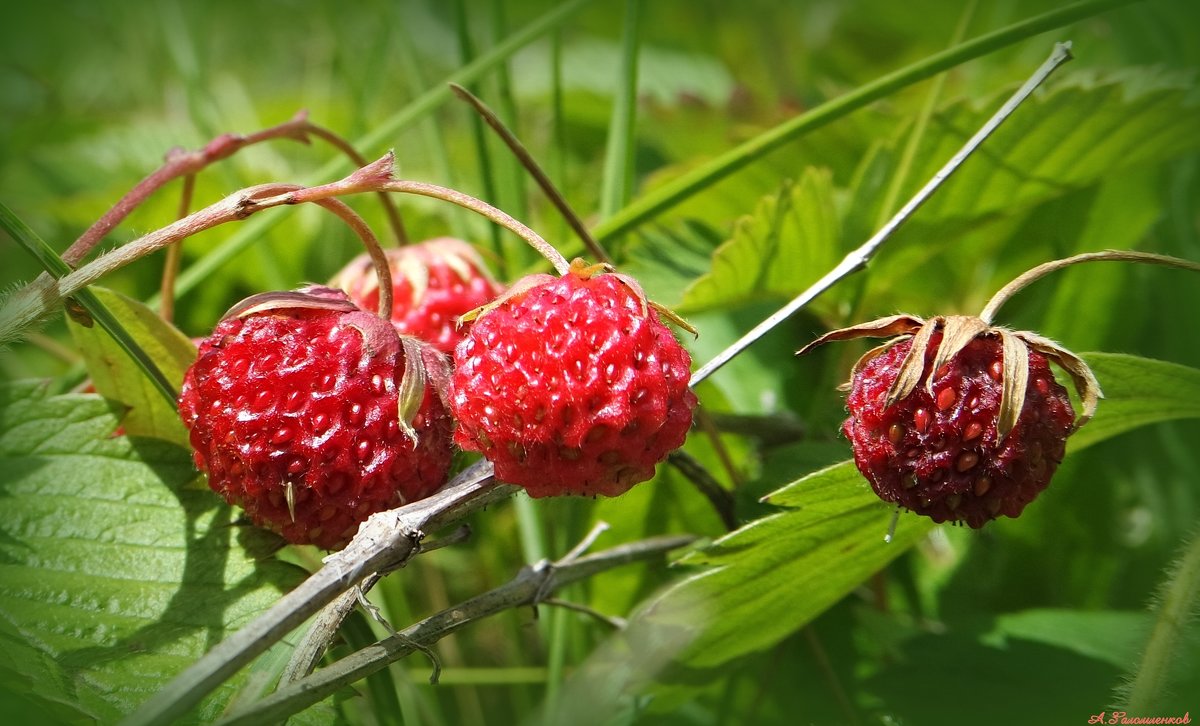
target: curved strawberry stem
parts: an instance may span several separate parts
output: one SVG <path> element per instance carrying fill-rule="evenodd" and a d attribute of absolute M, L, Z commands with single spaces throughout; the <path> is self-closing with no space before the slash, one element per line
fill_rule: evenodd
<path fill-rule="evenodd" d="M 468 103 L 497 134 L 532 177 L 552 204 L 594 257 L 602 262 L 612 263 L 613 259 L 591 234 L 581 219 L 530 153 L 513 133 L 483 101 L 459 84 L 449 83 L 451 90 L 461 99 Z"/>
<path fill-rule="evenodd" d="M 378 239 L 363 218 L 341 200 L 330 197 L 309 200 L 332 212 L 344 221 L 359 237 L 363 243 L 372 262 L 373 267 L 381 283 L 376 313 L 383 320 L 390 320 L 393 300 L 392 279 L 390 263 Z M 276 185 L 268 192 L 250 196 L 246 203 L 248 208 L 255 209 L 262 207 L 262 198 L 276 199 L 281 193 L 285 194 L 305 190 L 301 185 Z"/>
<path fill-rule="evenodd" d="M 1200 263 L 1175 257 L 1143 252 L 1119 250 L 1104 250 L 1104 251 L 1084 253 L 1038 265 L 1017 277 L 995 293 L 985 306 L 979 317 L 986 323 L 990 325 L 1001 306 L 1023 289 L 1037 280 L 1055 271 L 1080 263 L 1101 261 L 1130 262 L 1153 264 L 1200 272 Z"/>
<path fill-rule="evenodd" d="M 412 194 L 440 199 L 471 210 L 516 234 L 548 260 L 559 274 L 565 274 L 569 268 L 569 263 L 561 253 L 530 228 L 501 210 L 474 197 L 455 190 L 428 183 L 393 179 L 383 184 L 380 188 L 387 191 Z"/>
<path fill-rule="evenodd" d="M 394 153 L 390 151 L 381 158 L 357 170 L 341 180 L 327 184 L 298 189 L 266 198 L 255 198 L 246 206 L 253 211 L 275 206 L 312 202 L 337 196 L 367 192 L 392 192 L 419 195 L 443 200 L 473 211 L 519 236 L 548 260 L 560 275 L 566 274 L 570 266 L 567 260 L 543 238 L 527 226 L 501 210 L 481 200 L 456 190 L 429 183 L 395 179 L 392 175 L 394 164 Z"/>
<path fill-rule="evenodd" d="M 159 314 L 166 322 L 172 322 L 174 313 L 175 295 L 174 291 L 175 283 L 182 261 L 182 249 L 181 244 L 174 244 L 167 247 L 160 286 L 160 293 Z M 182 219 L 188 215 L 193 197 L 196 174 L 187 174 L 183 179 L 183 186 L 177 211 L 176 219 Z"/>

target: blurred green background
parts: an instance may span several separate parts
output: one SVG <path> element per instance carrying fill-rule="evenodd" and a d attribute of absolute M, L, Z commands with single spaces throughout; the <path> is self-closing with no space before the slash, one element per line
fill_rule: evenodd
<path fill-rule="evenodd" d="M 760 428 L 795 422 L 804 433 L 781 442 L 724 432 L 727 463 L 697 434 L 687 445 L 735 495 L 743 522 L 767 512 L 757 497 L 850 453 L 836 429 L 845 412 L 836 388 L 858 351 L 849 345 L 796 361 L 790 353 L 825 329 L 899 311 L 925 315 L 975 311 L 1004 282 L 1037 262 L 1104 247 L 1136 248 L 1200 260 L 1200 140 L 1195 73 L 1200 64 L 1200 6 L 1185 0 L 1147 0 L 1013 45 L 949 71 L 922 121 L 933 83 L 920 83 L 787 145 L 614 241 L 618 260 L 657 300 L 681 307 L 702 332 L 692 351 L 701 364 L 867 237 L 1047 55 L 1054 40 L 1071 39 L 1077 56 L 1010 135 L 989 146 L 859 274 L 766 338 L 700 390 L 707 411 L 746 416 Z M 610 641 L 604 626 L 578 613 L 513 611 L 442 642 L 443 686 L 426 686 L 424 663 L 411 659 L 310 719 L 357 723 L 504 724 L 539 718 L 571 723 L 1080 723 L 1115 703 L 1114 688 L 1135 666 L 1147 604 L 1200 515 L 1200 428 L 1194 421 L 1153 425 L 1067 459 L 1052 486 L 1019 520 L 1002 520 L 979 532 L 943 527 L 790 638 L 714 670 L 665 672 L 657 683 L 611 694 L 598 705 L 584 695 Z M 563 222 L 497 141 L 478 130 L 470 109 L 451 98 L 413 107 L 455 72 L 560 7 L 550 1 L 216 2 L 22 3 L 6 7 L 0 27 L 0 198 L 59 252 L 176 146 L 195 149 L 223 131 L 249 133 L 307 110 L 312 121 L 358 142 L 369 159 L 395 149 L 399 176 L 449 186 L 486 198 L 573 252 L 579 249 Z M 640 3 L 590 2 L 471 84 L 506 119 L 589 224 L 602 223 L 602 180 L 619 173 L 632 181 L 621 203 L 649 192 L 775 125 L 951 45 L 1053 9 L 1058 3 L 1000 0 L 950 2 L 646 0 Z M 521 501 L 476 515 L 472 542 L 425 557 L 379 586 L 377 599 L 397 626 L 498 584 L 530 560 L 567 551 L 597 518 L 613 523 L 609 544 L 676 530 L 714 538 L 724 531 L 704 498 L 665 466 L 657 480 L 618 500 Z M 1125 352 L 1200 368 L 1200 287 L 1188 273 L 1102 264 L 1069 271 L 1036 285 L 1006 308 L 1000 322 L 1041 332 L 1077 351 Z M 239 233 L 233 224 L 188 239 L 176 323 L 188 336 L 204 335 L 229 305 L 250 294 L 328 279 L 360 246 L 337 221 L 316 209 L 282 209 L 235 257 L 202 275 L 186 276 Z M 197 206 L 265 181 L 323 182 L 332 149 L 280 141 L 249 148 L 198 177 Z M 413 239 L 453 233 L 476 242 L 507 281 L 537 266 L 533 255 L 477 218 L 438 201 L 397 199 Z M 55 321 L 38 338 L 0 352 L 0 369 L 7 378 L 81 379 L 64 323 Z M 640 6 L 636 128 L 627 160 L 606 160 L 614 104 L 622 91 L 623 36 L 630 5 Z M 606 574 L 567 595 L 621 617 L 678 572 L 642 566 Z M 1181 642 L 1162 716 L 1197 707 L 1196 633 Z M 173 220 L 179 183 L 164 189 L 108 237 L 106 249 Z M 156 255 L 102 281 L 140 300 L 156 295 L 163 259 Z M 9 288 L 39 272 L 35 262 L 4 236 L 0 287 Z M 740 237 L 763 245 L 731 273 L 710 263 L 717 244 Z M 814 210 L 827 208 L 837 224 L 816 230 L 832 244 L 779 242 L 813 233 Z M 381 234 L 385 220 L 375 198 L 350 200 Z M 366 643 L 371 625 L 360 619 L 342 649 Z M 769 268 L 776 276 L 755 288 L 745 270 Z M 316 555 L 300 551 L 291 560 L 313 567 Z M 920 128 L 910 163 L 901 151 Z"/>

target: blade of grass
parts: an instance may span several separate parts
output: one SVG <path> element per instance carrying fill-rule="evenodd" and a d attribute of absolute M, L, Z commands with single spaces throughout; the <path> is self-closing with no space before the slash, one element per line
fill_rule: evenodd
<path fill-rule="evenodd" d="M 602 220 L 611 217 L 627 203 L 630 197 L 633 177 L 634 148 L 633 139 L 637 111 L 638 65 L 642 0 L 626 0 L 624 24 L 622 34 L 622 57 L 619 77 L 611 116 L 603 170 L 600 198 L 600 212 Z"/>
<path fill-rule="evenodd" d="M 481 186 L 483 191 L 482 198 L 493 205 L 499 204 L 493 167 L 482 119 L 477 115 L 472 115 L 470 119 L 471 134 L 476 151 Z M 474 58 L 474 50 L 470 35 L 469 16 L 466 0 L 456 0 L 455 6 L 456 26 L 460 57 L 463 64 L 469 64 Z M 509 252 L 516 250 L 506 248 L 500 231 L 495 225 L 489 225 L 488 230 L 491 247 L 501 268 L 499 271 L 502 276 L 507 272 L 503 267 L 504 260 L 511 259 Z"/>
<path fill-rule="evenodd" d="M 1011 25 L 941 52 L 863 85 L 767 131 L 635 201 L 593 229 L 594 236 L 602 243 L 609 241 L 670 208 L 779 147 L 873 102 L 943 71 L 1034 36 L 1114 8 L 1143 0 L 1085 0 Z"/>
<path fill-rule="evenodd" d="M 566 168 L 567 156 L 567 141 L 564 111 L 564 100 L 562 70 L 562 31 L 557 31 L 551 36 L 550 53 L 552 92 L 552 130 L 554 143 L 552 153 L 552 162 L 555 176 L 561 187 L 566 188 L 567 184 Z M 566 237 L 567 220 L 560 219 L 556 239 L 562 239 Z"/>
<path fill-rule="evenodd" d="M 917 151 L 928 127 L 929 122 L 942 95 L 948 74 L 939 74 L 933 81 L 915 120 L 903 147 L 896 171 L 891 178 L 878 214 L 875 225 L 876 229 L 881 228 L 898 208 L 900 195 L 911 173 Z M 951 47 L 961 44 L 977 4 L 975 0 L 969 0 L 965 5 L 951 41 Z"/>
<path fill-rule="evenodd" d="M 437 177 L 446 181 L 448 186 L 458 187 L 457 175 L 450 159 L 448 149 L 441 125 L 434 118 L 425 118 L 420 125 L 420 131 L 424 137 L 424 144 Z M 425 77 L 412 40 L 401 23 L 396 23 L 395 31 L 398 37 L 397 50 L 401 64 L 401 73 L 408 82 L 410 92 L 423 94 L 427 89 Z M 452 234 L 461 239 L 468 240 L 474 236 L 472 226 L 474 217 L 461 208 L 447 211 L 448 221 Z"/>
<path fill-rule="evenodd" d="M 467 84 L 480 78 L 516 52 L 560 25 L 591 0 L 568 0 L 543 15 L 465 66 L 457 70 L 378 126 L 375 130 L 355 142 L 354 146 L 361 150 L 374 149 L 384 144 L 401 130 L 421 119 L 453 96 L 447 82 Z M 194 289 L 212 274 L 235 257 L 281 220 L 279 215 L 263 216 L 248 222 L 226 241 L 190 266 L 177 280 L 176 296 L 184 296 Z M 307 186 L 317 182 L 328 180 L 347 168 L 344 160 L 339 158 L 330 161 L 309 177 Z M 157 296 L 148 303 L 157 308 Z"/>
<path fill-rule="evenodd" d="M 501 155 L 499 164 L 503 171 L 501 178 L 507 181 L 501 185 L 502 191 L 506 191 L 512 196 L 506 203 L 506 207 L 515 217 L 525 218 L 529 210 L 523 171 L 517 163 L 506 155 Z M 508 62 L 502 62 L 495 71 L 495 79 L 497 103 L 501 116 L 510 128 L 517 128 L 518 115 L 510 70 Z M 498 44 L 503 41 L 509 31 L 505 7 L 505 0 L 493 0 L 490 4 L 491 15 L 492 45 Z"/>
<path fill-rule="evenodd" d="M 154 362 L 121 325 L 104 304 L 89 290 L 83 289 L 73 296 L 94 322 L 102 327 L 130 357 L 173 408 L 176 404 L 178 393 Z M 56 278 L 69 274 L 72 270 L 55 252 L 4 204 L 0 202 L 0 225 L 18 244 L 35 258 L 48 274 Z"/>

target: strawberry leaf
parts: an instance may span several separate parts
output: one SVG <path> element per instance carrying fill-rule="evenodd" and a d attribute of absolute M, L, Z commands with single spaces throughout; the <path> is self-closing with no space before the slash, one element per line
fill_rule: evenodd
<path fill-rule="evenodd" d="M 1096 376 L 1105 395 L 1099 403 L 1096 416 L 1068 439 L 1068 454 L 1138 427 L 1163 421 L 1186 418 L 1200 418 L 1200 370 L 1174 363 L 1124 354 L 1089 353 L 1081 356 Z"/>
<path fill-rule="evenodd" d="M 724 308 L 768 297 L 786 297 L 808 286 L 836 264 L 845 252 L 835 203 L 831 172 L 826 169 L 809 168 L 795 185 L 787 185 L 779 194 L 762 199 L 753 214 L 741 218 L 736 225 L 731 238 L 714 252 L 711 271 L 698 279 L 685 291 L 679 311 L 684 314 Z"/>
<path fill-rule="evenodd" d="M 910 513 L 902 515 L 892 544 L 882 542 L 893 508 L 878 499 L 851 461 L 846 461 L 808 475 L 763 498 L 783 511 L 754 521 L 680 560 L 678 564 L 700 568 L 647 602 L 640 610 L 630 627 L 650 629 L 635 632 L 685 632 L 690 641 L 677 658 L 678 664 L 697 669 L 713 668 L 740 656 L 771 647 L 821 614 L 893 559 L 924 538 L 935 525 Z M 1200 370 L 1165 362 L 1118 354 L 1091 354 L 1086 356 L 1107 394 L 1094 419 L 1069 440 L 1069 454 L 1142 425 L 1179 418 L 1200 417 Z"/>
<path fill-rule="evenodd" d="M 261 554 L 274 544 L 260 531 L 232 526 L 236 514 L 211 492 L 186 486 L 197 476 L 186 450 L 159 439 L 109 435 L 119 423 L 110 403 L 95 395 L 49 396 L 41 384 L 21 383 L 0 386 L 0 542 L 0 697 L 14 696 L 57 720 L 111 723 L 128 713 L 219 640 L 274 603 L 281 589 L 295 585 L 302 572 Z M 195 717 L 211 722 L 245 681 L 244 674 L 226 684 L 199 707 Z"/>
<path fill-rule="evenodd" d="M 124 405 L 129 410 L 122 420 L 124 430 L 128 435 L 153 437 L 188 446 L 187 434 L 175 408 L 167 404 L 152 383 L 112 337 L 97 327 L 85 327 L 69 319 L 68 324 L 77 345 L 83 354 L 95 389 L 103 396 Z M 196 348 L 187 337 L 142 303 L 110 290 L 93 286 L 92 291 L 127 332 L 156 363 L 165 377 L 177 390 L 187 368 L 196 357 Z"/>

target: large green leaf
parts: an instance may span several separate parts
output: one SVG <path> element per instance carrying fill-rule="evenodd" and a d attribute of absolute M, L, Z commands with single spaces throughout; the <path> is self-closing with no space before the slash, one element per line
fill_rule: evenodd
<path fill-rule="evenodd" d="M 109 335 L 95 327 L 86 327 L 68 320 L 72 334 L 86 361 L 96 392 L 129 408 L 122 422 L 124 430 L 128 435 L 156 437 L 188 446 L 187 434 L 175 408 L 167 404 L 151 382 Z M 127 332 L 156 363 L 168 381 L 178 389 L 188 367 L 196 357 L 196 348 L 187 337 L 142 303 L 110 290 L 93 286 L 92 291 Z"/>
<path fill-rule="evenodd" d="M 929 262 L 948 247 L 961 246 L 966 235 L 1002 220 L 1015 221 L 1039 204 L 1097 184 L 1133 166 L 1167 159 L 1199 146 L 1200 105 L 1193 101 L 1187 79 L 1143 68 L 1103 77 L 1081 72 L 1030 101 L 1007 121 L 919 211 L 874 264 L 877 280 L 904 281 L 915 271 L 931 271 L 930 289 L 946 288 L 945 272 Z M 869 152 L 845 204 L 834 207 L 835 191 L 827 170 L 813 168 L 805 150 L 775 154 L 789 163 L 758 171 L 739 182 L 740 199 L 752 188 L 761 195 L 754 210 L 737 221 L 728 241 L 715 250 L 710 269 L 685 292 L 680 312 L 707 310 L 764 298 L 787 299 L 807 288 L 872 231 L 862 224 L 873 216 L 879 192 L 872 180 L 892 172 L 895 159 L 886 144 Z M 959 100 L 944 106 L 932 119 L 930 132 L 924 135 L 901 200 L 913 195 L 994 112 L 998 99 L 982 104 Z M 1003 240 L 1002 230 L 992 230 L 986 239 Z M 908 131 L 903 128 L 890 145 L 900 144 Z M 795 177 L 800 180 L 780 192 L 777 187 Z"/>
<path fill-rule="evenodd" d="M 931 521 L 908 514 L 901 516 L 895 540 L 889 545 L 882 541 L 892 509 L 875 496 L 849 460 L 805 476 L 764 498 L 784 511 L 754 521 L 681 560 L 679 564 L 701 568 L 651 600 L 638 614 L 637 625 L 689 631 L 690 641 L 677 660 L 690 668 L 713 668 L 739 656 L 770 647 L 809 622 L 858 586 L 861 582 L 924 537 L 933 526 Z M 1200 371 L 1171 363 L 1117 354 L 1092 354 L 1087 358 L 1108 393 L 1095 418 L 1070 440 L 1069 454 L 1141 425 L 1183 417 L 1200 417 Z"/>
<path fill-rule="evenodd" d="M 681 564 L 706 568 L 678 583 L 649 604 L 639 615 L 640 624 L 670 628 L 681 626 L 699 629 L 678 660 L 694 668 L 713 668 L 735 657 L 769 647 L 807 623 L 925 535 L 933 524 L 912 514 L 902 516 L 895 540 L 889 545 L 882 539 L 892 512 L 867 486 L 851 462 L 843 462 L 798 480 L 767 498 L 787 511 L 756 520 L 682 560 Z"/>
<path fill-rule="evenodd" d="M 232 527 L 233 511 L 208 490 L 185 486 L 197 476 L 186 450 L 158 439 L 109 435 L 119 422 L 107 402 L 95 395 L 48 396 L 41 384 L 21 383 L 0 387 L 0 661 L 0 701 L 25 703 L 60 721 L 112 723 L 131 710 L 217 642 L 272 604 L 281 590 L 297 583 L 301 572 L 262 554 L 276 541 L 258 530 Z M 206 700 L 195 715 L 206 722 L 216 717 L 243 682 L 238 677 Z"/>
<path fill-rule="evenodd" d="M 764 198 L 752 214 L 738 221 L 731 239 L 714 251 L 711 271 L 697 280 L 685 291 L 679 311 L 686 313 L 723 308 L 767 297 L 784 297 L 803 289 L 823 275 L 839 261 L 843 254 L 837 210 L 835 205 L 831 173 L 826 169 L 809 168 L 795 185 L 788 185 L 777 195 Z"/>
<path fill-rule="evenodd" d="M 1092 353 L 1082 356 L 1098 378 L 1106 398 L 1100 402 L 1097 415 L 1068 440 L 1068 452 L 1074 452 L 1138 427 L 1162 421 L 1200 417 L 1200 370 L 1166 361 L 1154 360 L 1126 354 Z"/>
<path fill-rule="evenodd" d="M 1124 168 L 1170 158 L 1200 145 L 1195 129 L 1200 125 L 1200 106 L 1191 95 L 1190 79 L 1149 69 L 1129 69 L 1100 78 L 1093 72 L 1077 72 L 1012 115 L 950 181 L 919 212 L 922 218 L 977 217 L 1031 205 L 1101 181 Z M 987 119 L 999 104 L 999 99 L 981 105 L 967 101 L 955 102 L 936 113 L 915 157 L 923 162 L 914 167 L 902 198 L 907 198 L 929 179 Z"/>

